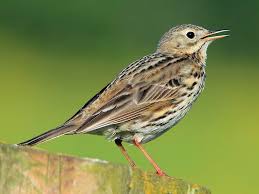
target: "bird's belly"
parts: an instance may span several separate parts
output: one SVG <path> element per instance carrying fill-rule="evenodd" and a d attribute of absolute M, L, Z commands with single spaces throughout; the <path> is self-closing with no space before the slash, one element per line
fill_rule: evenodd
<path fill-rule="evenodd" d="M 158 137 L 167 131 L 179 122 L 187 113 L 191 107 L 191 105 L 190 105 L 183 107 L 181 110 L 173 111 L 173 113 L 167 117 L 163 119 L 159 120 L 155 126 L 147 127 L 147 128 L 142 130 L 143 135 L 144 133 L 144 138 L 142 139 L 142 143 L 146 143 Z"/>
<path fill-rule="evenodd" d="M 133 125 L 129 127 L 126 126 L 124 127 L 128 129 L 126 130 L 121 130 L 124 132 L 118 133 L 116 134 L 119 135 L 119 138 L 126 142 L 131 143 L 133 142 L 133 138 L 135 134 L 139 134 L 137 135 L 142 137 L 141 143 L 146 143 L 158 137 L 167 131 L 172 127 L 178 123 L 187 113 L 191 107 L 191 103 L 187 104 L 183 105 L 176 109 L 172 109 L 171 114 L 169 114 L 163 118 L 160 119 L 155 122 L 151 123 L 148 121 L 142 122 L 140 121 Z"/>
<path fill-rule="evenodd" d="M 123 141 L 130 143 L 133 143 L 133 139 L 136 135 L 140 137 L 141 137 L 141 143 L 146 143 L 158 137 L 167 131 L 176 124 L 186 115 L 190 108 L 190 106 L 189 106 L 176 113 L 169 115 L 168 116 L 164 118 L 159 120 L 156 124 L 150 124 L 147 122 L 139 122 L 129 127 L 124 126 L 118 130 L 121 132 L 116 132 L 116 133 L 113 137 L 113 139 L 119 138 Z"/>

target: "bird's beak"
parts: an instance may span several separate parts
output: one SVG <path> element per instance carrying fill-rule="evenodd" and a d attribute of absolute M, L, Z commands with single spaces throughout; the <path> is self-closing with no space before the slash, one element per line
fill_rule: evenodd
<path fill-rule="evenodd" d="M 230 30 L 217 30 L 219 31 L 209 32 L 208 34 L 201 38 L 202 39 L 206 40 L 207 41 L 211 41 L 223 38 L 228 36 L 230 35 L 217 35 L 224 32 L 228 32 Z"/>

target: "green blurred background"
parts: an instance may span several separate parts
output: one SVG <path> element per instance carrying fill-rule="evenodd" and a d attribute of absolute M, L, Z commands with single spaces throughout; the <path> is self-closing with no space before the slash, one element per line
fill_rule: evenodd
<path fill-rule="evenodd" d="M 29 0 L 13 0 L 0 2 L 0 85 L 1 93 L 0 97 L 1 117 L 0 140 L 9 143 L 17 143 L 45 131 L 58 125 L 70 117 L 90 98 L 115 77 L 117 73 L 129 63 L 141 57 L 154 51 L 161 35 L 171 27 L 183 23 L 190 23 L 203 26 L 212 30 L 224 28 L 231 29 L 231 37 L 216 42 L 211 45 L 208 52 L 206 88 L 190 112 L 178 125 L 161 137 L 145 145 L 146 149 L 169 175 L 179 177 L 189 181 L 205 185 L 215 193 L 228 194 L 258 193 L 259 171 L 259 133 L 258 129 L 259 111 L 259 66 L 258 46 L 259 40 L 259 29 L 258 25 L 259 15 L 259 1 L 253 1 L 190 1 L 135 1 L 106 1 L 82 0 L 72 1 L 50 0 L 41 1 Z M 98 158 L 119 163 L 127 163 L 113 143 L 106 141 L 102 137 L 89 135 L 79 135 L 62 137 L 50 142 L 37 146 L 52 152 L 60 152 L 72 155 Z M 129 152 L 141 168 L 148 170 L 154 170 L 134 146 L 127 146 Z"/>

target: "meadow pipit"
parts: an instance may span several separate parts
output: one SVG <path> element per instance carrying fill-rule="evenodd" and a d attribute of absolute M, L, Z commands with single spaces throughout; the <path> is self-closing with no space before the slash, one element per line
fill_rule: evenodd
<path fill-rule="evenodd" d="M 31 146 L 64 135 L 68 135 L 86 133 L 103 135 L 108 139 L 114 141 L 133 168 L 135 164 L 122 145 L 122 141 L 131 143 L 138 147 L 152 164 L 156 170 L 157 174 L 161 176 L 165 174 L 145 151 L 141 144 L 148 142 L 161 135 L 168 130 L 184 117 L 203 89 L 205 80 L 205 71 L 206 53 L 208 45 L 214 40 L 222 38 L 228 35 L 217 35 L 228 30 L 221 30 L 213 32 L 198 26 L 188 24 L 175 27 L 166 32 L 159 42 L 157 49 L 154 53 L 146 56 L 132 63 L 127 67 L 109 84 L 84 105 L 73 117 L 60 126 L 44 133 L 34 138 L 19 144 Z"/>

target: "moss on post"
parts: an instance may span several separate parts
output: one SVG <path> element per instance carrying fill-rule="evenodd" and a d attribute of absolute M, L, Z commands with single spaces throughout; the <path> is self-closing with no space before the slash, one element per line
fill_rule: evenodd
<path fill-rule="evenodd" d="M 0 194 L 57 194 L 116 194 L 155 194 L 159 193 L 172 194 L 208 194 L 211 192 L 203 187 L 196 184 L 191 184 L 179 179 L 155 176 L 151 173 L 144 172 L 138 169 L 132 171 L 127 165 L 115 164 L 95 159 L 82 158 L 84 159 L 48 153 L 43 151 L 4 144 L 0 144 Z"/>

